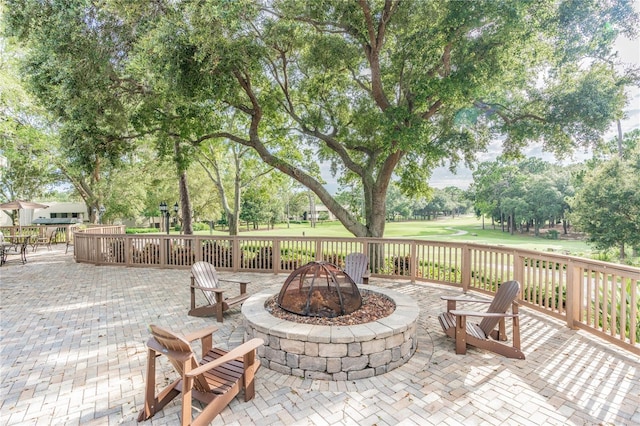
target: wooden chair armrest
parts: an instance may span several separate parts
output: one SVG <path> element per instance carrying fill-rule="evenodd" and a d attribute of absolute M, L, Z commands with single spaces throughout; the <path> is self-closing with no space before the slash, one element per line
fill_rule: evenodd
<path fill-rule="evenodd" d="M 217 288 L 203 287 L 193 284 L 190 287 L 193 289 L 199 289 L 204 291 L 208 291 L 218 293 L 224 293 L 225 290 L 220 288 Z"/>
<path fill-rule="evenodd" d="M 234 283 L 236 283 L 240 285 L 240 292 L 241 294 L 245 294 L 246 293 L 247 285 L 248 284 L 251 282 L 249 281 L 235 280 L 219 279 L 219 281 Z"/>
<path fill-rule="evenodd" d="M 481 303 L 491 303 L 492 301 L 493 300 L 475 299 L 470 298 L 463 296 L 440 296 L 441 300 L 454 301 L 468 302 Z"/>
<path fill-rule="evenodd" d="M 227 279 L 218 279 L 218 281 L 225 282 L 235 283 L 244 284 L 248 284 L 252 281 L 237 280 Z"/>
<path fill-rule="evenodd" d="M 192 341 L 206 337 L 212 334 L 219 329 L 215 326 L 209 326 L 202 329 L 191 332 L 185 335 L 184 336 L 185 340 L 192 342 Z"/>
<path fill-rule="evenodd" d="M 520 316 L 518 315 L 520 314 L 500 313 L 478 312 L 476 311 L 454 310 L 448 312 L 457 317 L 458 316 L 486 317 L 508 318 Z"/>
<path fill-rule="evenodd" d="M 202 365 L 185 374 L 188 377 L 195 377 L 223 364 L 227 363 L 245 355 L 246 354 L 256 349 L 260 346 L 264 344 L 264 340 L 259 338 L 254 338 L 235 348 L 219 358 L 215 360 Z"/>

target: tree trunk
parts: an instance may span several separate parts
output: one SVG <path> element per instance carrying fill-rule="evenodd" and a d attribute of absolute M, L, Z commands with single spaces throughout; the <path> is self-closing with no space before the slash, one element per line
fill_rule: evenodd
<path fill-rule="evenodd" d="M 515 212 L 512 212 L 510 216 L 510 219 L 511 235 L 514 235 L 515 229 Z"/>
<path fill-rule="evenodd" d="M 234 204 L 233 211 L 228 213 L 229 223 L 229 235 L 235 236 L 239 234 L 239 227 L 241 207 L 242 182 L 241 175 L 241 160 L 236 150 L 233 150 L 235 166 L 234 183 Z M 225 204 L 229 207 L 225 199 Z M 222 183 L 220 183 L 220 187 L 222 187 Z"/>
<path fill-rule="evenodd" d="M 619 118 L 617 121 L 618 139 L 617 137 L 618 147 L 618 156 L 621 160 L 623 157 L 623 134 L 621 126 L 621 122 Z"/>
<path fill-rule="evenodd" d="M 183 153 L 180 146 L 180 141 L 176 139 L 174 142 L 174 160 L 176 163 L 177 172 L 179 179 L 179 191 L 182 219 L 182 229 L 184 234 L 189 235 L 193 234 L 192 221 L 191 205 L 188 188 L 188 183 L 186 167 L 182 161 Z"/>
<path fill-rule="evenodd" d="M 234 73 L 237 80 L 251 103 L 250 117 L 251 121 L 248 130 L 248 139 L 238 137 L 232 134 L 222 133 L 218 135 L 246 146 L 253 148 L 263 161 L 299 182 L 317 195 L 321 202 L 331 211 L 347 230 L 357 237 L 382 237 L 384 233 L 387 190 L 395 169 L 405 152 L 395 148 L 388 151 L 371 152 L 364 165 L 356 163 L 335 139 L 303 125 L 303 132 L 324 142 L 344 161 L 348 168 L 359 176 L 363 186 L 365 202 L 365 224 L 360 223 L 350 211 L 335 200 L 320 181 L 301 169 L 274 154 L 262 141 L 259 130 L 263 116 L 263 109 L 247 75 L 239 71 Z M 372 70 L 372 89 L 377 102 L 383 112 L 389 106 L 384 97 L 384 92 L 381 85 L 378 52 L 373 51 L 369 57 Z M 298 119 L 292 110 L 292 118 Z M 431 114 L 435 113 L 436 107 Z"/>
<path fill-rule="evenodd" d="M 183 234 L 188 235 L 192 235 L 193 233 L 191 207 L 190 198 L 188 188 L 188 184 L 187 173 L 185 169 L 180 175 L 179 184 L 179 188 L 181 204 L 182 226 Z"/>

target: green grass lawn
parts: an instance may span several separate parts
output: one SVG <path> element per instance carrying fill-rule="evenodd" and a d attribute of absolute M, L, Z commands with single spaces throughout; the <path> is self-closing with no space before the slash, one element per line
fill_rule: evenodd
<path fill-rule="evenodd" d="M 424 221 L 388 222 L 385 229 L 385 238 L 406 238 L 458 242 L 471 242 L 481 244 L 498 245 L 543 251 L 563 252 L 588 257 L 594 251 L 585 241 L 564 239 L 562 236 L 557 240 L 517 233 L 513 235 L 502 231 L 498 225 L 494 231 L 489 220 L 485 222 L 485 229 L 483 229 L 481 220 L 471 216 L 453 218 L 440 218 L 436 220 Z M 283 237 L 292 236 L 298 236 L 351 237 L 352 236 L 338 221 L 319 223 L 314 229 L 308 224 L 292 224 L 288 227 L 284 224 L 278 224 L 274 230 L 261 229 L 248 231 L 241 229 L 241 235 L 264 236 L 274 235 Z M 213 231 L 213 235 L 227 235 L 226 232 Z M 198 235 L 208 235 L 210 231 L 198 231 Z"/>

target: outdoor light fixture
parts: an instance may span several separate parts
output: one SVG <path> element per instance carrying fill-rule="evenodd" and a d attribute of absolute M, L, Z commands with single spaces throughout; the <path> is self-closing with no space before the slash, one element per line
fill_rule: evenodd
<path fill-rule="evenodd" d="M 162 215 L 165 220 L 166 227 L 166 231 L 167 235 L 169 235 L 170 221 L 170 213 L 168 204 L 164 201 L 162 201 L 159 206 L 159 209 Z M 176 202 L 173 207 L 174 212 L 177 214 L 179 210 L 179 206 L 177 202 Z"/>

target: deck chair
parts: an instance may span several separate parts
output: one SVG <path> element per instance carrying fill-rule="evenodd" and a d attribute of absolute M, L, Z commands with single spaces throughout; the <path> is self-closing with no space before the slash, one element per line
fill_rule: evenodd
<path fill-rule="evenodd" d="M 242 304 L 250 295 L 246 292 L 246 288 L 249 281 L 227 280 L 220 279 L 214 266 L 208 262 L 198 261 L 193 264 L 191 268 L 191 284 L 190 288 L 191 296 L 191 307 L 188 315 L 200 317 L 211 316 L 216 316 L 217 322 L 223 322 L 223 312 L 236 305 Z M 240 294 L 236 296 L 227 298 L 224 297 L 224 291 L 219 285 L 220 282 L 227 282 L 238 283 L 240 286 Z M 208 303 L 204 306 L 196 307 L 196 299 L 195 294 L 197 289 L 201 289 Z"/>
<path fill-rule="evenodd" d="M 208 425 L 244 387 L 245 402 L 251 400 L 255 395 L 254 376 L 260 365 L 260 361 L 256 357 L 256 349 L 264 343 L 262 339 L 254 338 L 230 351 L 212 348 L 212 334 L 217 328 L 213 326 L 182 336 L 154 325 L 150 325 L 151 337 L 147 343 L 148 353 L 145 392 L 145 404 L 138 417 L 139 422 L 148 419 L 161 410 L 180 393 L 182 393 L 181 425 Z M 162 355 L 166 356 L 180 376 L 155 396 L 156 359 Z M 198 362 L 189 342 L 197 339 L 201 339 L 202 351 L 202 361 Z M 200 414 L 192 420 L 192 398 L 200 401 L 204 406 Z"/>
<path fill-rule="evenodd" d="M 32 251 L 35 252 L 39 245 L 46 245 L 49 251 L 51 250 L 51 246 L 56 240 L 58 229 L 57 227 L 47 227 L 45 231 L 44 235 L 40 236 L 33 240 Z"/>
<path fill-rule="evenodd" d="M 368 256 L 362 253 L 350 253 L 345 258 L 345 265 L 344 272 L 357 284 L 367 284 L 370 276 Z"/>
<path fill-rule="evenodd" d="M 510 358 L 525 359 L 525 355 L 521 352 L 518 307 L 517 298 L 521 287 L 517 281 L 509 281 L 501 284 L 493 300 L 485 300 L 471 299 L 464 297 L 452 297 L 442 296 L 442 300 L 447 300 L 447 311 L 439 315 L 440 324 L 447 335 L 455 339 L 457 354 L 465 354 L 467 344 L 494 352 Z M 490 303 L 486 312 L 479 312 L 456 309 L 456 302 Z M 505 326 L 505 318 L 512 318 L 513 323 L 512 330 L 513 336 L 512 347 L 502 342 L 507 341 Z M 478 323 L 468 322 L 466 317 L 477 317 L 483 319 Z M 511 305 L 511 313 L 506 312 Z"/>

